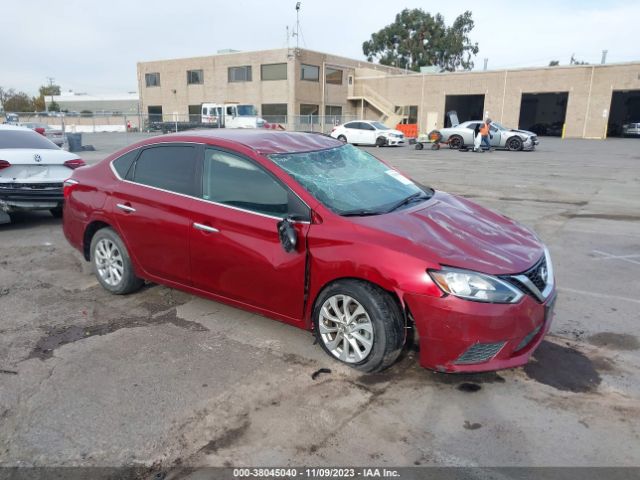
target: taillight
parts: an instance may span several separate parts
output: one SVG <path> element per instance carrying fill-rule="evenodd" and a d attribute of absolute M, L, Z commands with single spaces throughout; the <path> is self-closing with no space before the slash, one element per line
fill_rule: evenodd
<path fill-rule="evenodd" d="M 0 170 L 11 167 L 11 163 L 5 160 L 0 160 Z"/>
<path fill-rule="evenodd" d="M 331 131 L 333 133 L 337 128 L 338 127 L 333 127 Z"/>
<path fill-rule="evenodd" d="M 41 127 L 38 127 L 34 129 L 36 132 L 44 136 L 46 136 L 45 131 L 45 129 Z"/>
<path fill-rule="evenodd" d="M 77 180 L 72 179 L 68 179 L 63 182 L 63 195 L 64 199 L 67 199 L 71 193 L 72 189 L 79 183 Z"/>
<path fill-rule="evenodd" d="M 65 162 L 64 161 L 64 166 L 65 166 L 71 169 L 75 169 L 86 165 L 86 163 L 81 159 L 73 159 Z"/>

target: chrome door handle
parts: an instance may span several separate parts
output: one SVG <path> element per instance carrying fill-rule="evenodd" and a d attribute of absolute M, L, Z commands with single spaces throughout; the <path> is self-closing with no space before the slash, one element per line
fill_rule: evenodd
<path fill-rule="evenodd" d="M 131 213 L 136 212 L 136 209 L 130 206 L 123 204 L 117 204 L 116 207 L 126 212 Z"/>
<path fill-rule="evenodd" d="M 219 233 L 219 230 L 213 227 L 199 223 L 193 222 L 193 226 L 195 229 L 210 233 Z"/>

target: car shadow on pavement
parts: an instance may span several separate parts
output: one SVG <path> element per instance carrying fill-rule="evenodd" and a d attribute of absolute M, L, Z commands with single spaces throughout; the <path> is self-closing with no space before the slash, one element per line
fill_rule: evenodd
<path fill-rule="evenodd" d="M 29 229 L 39 226 L 51 226 L 58 225 L 62 226 L 62 219 L 53 217 L 51 213 L 47 211 L 29 211 L 27 212 L 16 212 L 10 214 L 11 222 L 4 224 L 0 224 L 0 232 L 5 231 Z"/>

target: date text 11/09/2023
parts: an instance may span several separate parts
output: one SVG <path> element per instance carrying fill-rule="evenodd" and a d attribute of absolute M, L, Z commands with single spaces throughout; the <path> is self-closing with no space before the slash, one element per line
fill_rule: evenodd
<path fill-rule="evenodd" d="M 384 468 L 325 468 L 303 468 L 299 469 L 293 468 L 241 468 L 232 470 L 234 478 L 293 478 L 297 477 L 310 479 L 327 478 L 396 478 L 400 477 L 400 473 L 396 470 Z"/>

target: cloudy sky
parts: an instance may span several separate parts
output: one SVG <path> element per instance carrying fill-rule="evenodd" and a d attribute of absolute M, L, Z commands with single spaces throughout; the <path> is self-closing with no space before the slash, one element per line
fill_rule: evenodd
<path fill-rule="evenodd" d="M 136 90 L 136 61 L 214 54 L 219 49 L 231 48 L 245 51 L 286 47 L 286 27 L 295 25 L 295 0 L 8 0 L 2 0 L 0 19 L 0 87 L 21 89 L 33 95 L 49 76 L 65 90 L 92 93 L 118 93 Z M 484 58 L 489 58 L 489 69 L 511 67 L 546 66 L 553 58 L 567 64 L 571 56 L 592 63 L 599 63 L 602 49 L 608 49 L 608 62 L 640 61 L 640 51 L 637 27 L 640 11 L 640 1 L 536 0 L 446 1 L 442 2 L 405 0 L 302 0 L 301 21 L 301 47 L 363 60 L 361 45 L 374 32 L 392 22 L 396 13 L 403 8 L 422 8 L 431 13 L 442 12 L 448 25 L 464 10 L 471 10 L 476 26 L 472 33 L 472 40 L 478 42 L 480 50 L 475 62 L 477 68 L 482 68 Z"/>

